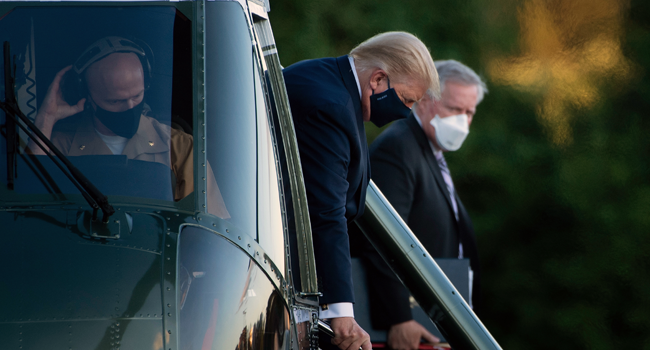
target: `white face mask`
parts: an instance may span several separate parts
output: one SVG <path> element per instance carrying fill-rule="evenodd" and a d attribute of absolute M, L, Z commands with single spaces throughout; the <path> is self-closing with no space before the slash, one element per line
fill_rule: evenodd
<path fill-rule="evenodd" d="M 459 149 L 469 133 L 469 128 L 468 117 L 466 114 L 457 115 L 441 118 L 437 115 L 429 122 L 435 129 L 435 134 L 438 145 L 445 151 L 455 151 Z"/>

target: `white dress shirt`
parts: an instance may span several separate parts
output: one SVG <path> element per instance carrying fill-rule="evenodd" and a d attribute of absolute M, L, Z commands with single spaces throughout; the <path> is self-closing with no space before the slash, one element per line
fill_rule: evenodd
<path fill-rule="evenodd" d="M 95 129 L 95 130 L 98 135 L 104 142 L 114 155 L 121 155 L 129 139 L 117 135 L 111 136 L 102 134 L 102 133 Z"/>

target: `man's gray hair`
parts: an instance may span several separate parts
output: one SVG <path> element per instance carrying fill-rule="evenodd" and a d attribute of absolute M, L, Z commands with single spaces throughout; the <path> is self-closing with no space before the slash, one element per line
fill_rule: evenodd
<path fill-rule="evenodd" d="M 478 90 L 477 99 L 477 104 L 481 102 L 484 96 L 488 91 L 486 84 L 472 69 L 457 61 L 453 60 L 438 60 L 434 62 L 439 78 L 441 91 L 444 91 L 446 81 L 452 81 L 457 82 L 463 85 L 476 85 Z"/>

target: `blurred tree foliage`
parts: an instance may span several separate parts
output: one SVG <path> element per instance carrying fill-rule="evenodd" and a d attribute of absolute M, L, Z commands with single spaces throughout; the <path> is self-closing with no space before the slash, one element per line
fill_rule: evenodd
<path fill-rule="evenodd" d="M 474 220 L 484 272 L 484 323 L 504 349 L 610 349 L 615 348 L 650 349 L 650 117 L 650 76 L 650 3 L 642 0 L 518 0 L 406 1 L 328 0 L 318 1 L 274 0 L 271 4 L 271 20 L 282 61 L 285 66 L 304 59 L 346 54 L 352 47 L 378 32 L 401 29 L 415 34 L 430 47 L 434 59 L 456 59 L 473 68 L 486 79 L 490 91 L 478 109 L 471 133 L 461 151 L 446 155 L 459 193 Z M 370 124 L 366 124 L 370 143 L 380 131 Z"/>

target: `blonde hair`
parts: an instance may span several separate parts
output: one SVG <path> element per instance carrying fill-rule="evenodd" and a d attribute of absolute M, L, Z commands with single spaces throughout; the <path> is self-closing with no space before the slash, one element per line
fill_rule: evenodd
<path fill-rule="evenodd" d="M 427 87 L 427 94 L 434 98 L 440 98 L 440 86 L 437 71 L 429 51 L 422 41 L 410 33 L 402 32 L 385 32 L 371 37 L 350 51 L 350 55 L 354 58 L 355 66 L 362 72 L 366 70 L 378 68 L 384 70 L 393 81 L 403 83 L 411 78 L 422 83 Z"/>

